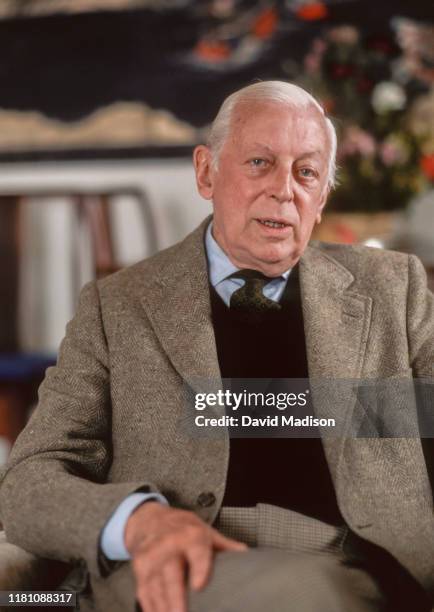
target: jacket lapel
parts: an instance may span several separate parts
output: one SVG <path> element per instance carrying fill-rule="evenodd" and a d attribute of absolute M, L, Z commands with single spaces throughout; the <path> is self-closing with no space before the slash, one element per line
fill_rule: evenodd
<path fill-rule="evenodd" d="M 369 325 L 371 298 L 352 290 L 354 278 L 350 271 L 318 248 L 308 247 L 300 261 L 300 280 L 308 359 L 309 376 L 315 378 L 356 378 L 359 374 L 363 359 Z"/>
<path fill-rule="evenodd" d="M 181 243 L 172 249 L 169 256 L 164 260 L 142 300 L 144 307 L 162 346 L 171 362 L 180 375 L 194 390 L 210 390 L 221 382 L 214 332 L 212 322 L 206 257 L 204 245 L 204 232 L 209 221 L 209 217 L 191 234 Z"/>
<path fill-rule="evenodd" d="M 336 418 L 337 433 L 329 430 L 324 432 L 323 443 L 330 468 L 337 490 L 340 485 L 340 464 L 346 436 L 351 423 L 356 399 L 349 379 L 356 379 L 360 376 L 370 324 L 371 306 L 372 299 L 353 290 L 354 278 L 350 271 L 317 247 L 308 247 L 300 260 L 300 282 L 309 375 L 314 402 L 314 408 L 317 415 Z"/>

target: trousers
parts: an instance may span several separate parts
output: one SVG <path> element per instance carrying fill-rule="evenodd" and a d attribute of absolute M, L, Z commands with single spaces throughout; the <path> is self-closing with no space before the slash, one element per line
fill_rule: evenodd
<path fill-rule="evenodd" d="M 265 612 L 405 612 L 428 611 L 432 608 L 421 588 L 389 554 L 360 539 L 345 526 L 333 526 L 289 510 L 266 504 L 259 504 L 253 508 L 223 507 L 213 526 L 226 536 L 245 542 L 250 548 L 244 552 L 220 552 L 215 555 L 212 574 L 207 585 L 201 592 L 189 592 L 189 612 Z M 93 585 L 94 610 L 116 612 L 135 612 L 139 610 L 134 598 L 134 578 L 128 561 L 105 579 L 97 579 Z M 92 609 L 84 603 L 80 610 Z"/>
<path fill-rule="evenodd" d="M 298 612 L 334 612 L 343 611 L 365 612 L 379 610 L 383 604 L 383 595 L 371 575 L 360 567 L 350 565 L 344 552 L 344 544 L 350 531 L 344 526 L 336 527 L 286 509 L 260 503 L 255 508 L 222 508 L 215 526 L 223 534 L 248 544 L 251 548 L 245 557 L 243 553 L 223 553 L 217 556 L 212 580 L 204 591 L 191 597 L 191 612 L 210 610 L 229 612 L 245 610 L 258 611 L 266 609 L 281 612 L 292 610 Z"/>

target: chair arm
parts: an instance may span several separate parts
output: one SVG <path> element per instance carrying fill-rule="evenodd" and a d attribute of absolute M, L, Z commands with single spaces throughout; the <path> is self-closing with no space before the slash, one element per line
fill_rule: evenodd
<path fill-rule="evenodd" d="M 0 590 L 32 590 L 55 589 L 61 582 L 70 569 L 67 564 L 56 561 L 40 558 L 11 543 L 7 542 L 5 532 L 0 530 Z"/>

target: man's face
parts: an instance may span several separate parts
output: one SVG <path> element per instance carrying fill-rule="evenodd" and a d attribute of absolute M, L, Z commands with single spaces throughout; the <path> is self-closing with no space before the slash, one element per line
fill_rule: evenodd
<path fill-rule="evenodd" d="M 231 130 L 221 150 L 217 170 L 211 165 L 211 153 L 206 146 L 196 147 L 194 157 L 198 189 L 202 196 L 213 201 L 214 209 L 213 235 L 216 240 L 237 267 L 257 269 L 270 276 L 277 276 L 297 262 L 306 246 L 315 223 L 320 221 L 328 192 L 327 175 L 330 146 L 325 129 L 324 120 L 316 108 L 297 110 L 278 103 L 241 103 L 233 115 Z"/>

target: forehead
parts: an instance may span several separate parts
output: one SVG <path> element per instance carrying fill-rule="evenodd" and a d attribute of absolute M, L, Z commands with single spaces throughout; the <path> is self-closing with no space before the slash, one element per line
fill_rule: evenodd
<path fill-rule="evenodd" d="M 288 153 L 296 155 L 302 155 L 306 152 L 317 151 L 319 155 L 328 156 L 330 145 L 324 118 L 320 112 L 313 106 L 302 108 L 296 108 L 279 102 L 243 102 L 234 109 L 227 144 L 232 150 L 242 152 L 247 149 L 263 147 L 277 153 Z"/>

